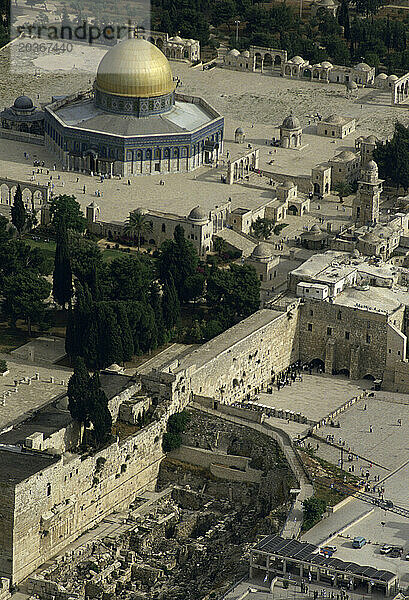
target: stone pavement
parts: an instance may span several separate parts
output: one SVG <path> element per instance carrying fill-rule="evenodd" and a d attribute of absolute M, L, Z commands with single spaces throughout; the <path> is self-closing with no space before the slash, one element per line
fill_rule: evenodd
<path fill-rule="evenodd" d="M 277 409 L 290 410 L 296 413 L 301 413 L 313 421 L 318 421 L 343 404 L 349 399 L 362 393 L 364 386 L 368 387 L 368 382 L 357 382 L 341 376 L 310 374 L 302 372 L 302 381 L 294 381 L 291 386 L 285 386 L 278 391 L 275 385 L 272 392 L 259 394 L 261 402 L 269 406 L 273 406 Z"/>

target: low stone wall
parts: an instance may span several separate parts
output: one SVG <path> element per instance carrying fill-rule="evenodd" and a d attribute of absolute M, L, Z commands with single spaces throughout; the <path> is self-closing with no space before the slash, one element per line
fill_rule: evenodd
<path fill-rule="evenodd" d="M 44 145 L 44 137 L 39 135 L 31 134 L 24 132 L 13 131 L 8 129 L 0 128 L 0 138 L 23 142 L 38 145 Z"/>
<path fill-rule="evenodd" d="M 182 445 L 177 449 L 167 454 L 168 458 L 169 458 L 178 460 L 199 466 L 209 469 L 211 465 L 215 463 L 222 466 L 231 468 L 231 467 L 244 472 L 248 469 L 251 458 L 224 454 L 205 449 Z"/>
<path fill-rule="evenodd" d="M 298 186 L 298 191 L 305 193 L 309 193 L 311 190 L 311 175 L 303 175 L 295 176 L 290 174 L 280 173 L 269 170 L 262 169 L 263 173 L 266 177 L 269 177 L 278 182 L 282 183 L 289 180 Z"/>
<path fill-rule="evenodd" d="M 242 471 L 234 469 L 220 465 L 212 464 L 210 467 L 210 472 L 216 477 L 227 480 L 232 481 L 244 483 L 261 483 L 261 478 L 262 472 L 258 470 L 254 469 L 250 469 L 247 471 Z"/>
<path fill-rule="evenodd" d="M 367 392 L 362 392 L 361 394 L 350 399 L 344 403 L 314 425 L 311 432 L 315 433 L 323 426 L 330 424 L 330 422 L 340 414 L 349 408 L 359 400 L 367 396 Z"/>
<path fill-rule="evenodd" d="M 210 398 L 204 396 L 194 395 L 193 400 L 193 406 L 196 404 L 198 408 L 203 407 L 208 408 L 215 410 L 224 414 L 235 416 L 251 421 L 251 422 L 262 423 L 263 419 L 263 415 L 262 414 L 252 410 L 233 407 L 233 406 L 222 404 Z"/>

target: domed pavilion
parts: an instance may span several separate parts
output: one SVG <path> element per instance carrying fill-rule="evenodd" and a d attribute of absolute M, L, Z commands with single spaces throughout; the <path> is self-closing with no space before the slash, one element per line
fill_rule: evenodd
<path fill-rule="evenodd" d="M 217 161 L 223 150 L 224 119 L 201 98 L 184 95 L 177 93 L 169 61 L 160 49 L 146 40 L 132 38 L 119 43 L 107 51 L 99 64 L 93 89 L 57 100 L 45 108 L 45 144 L 60 160 L 67 170 L 126 176 L 143 174 L 191 171 L 199 166 Z"/>

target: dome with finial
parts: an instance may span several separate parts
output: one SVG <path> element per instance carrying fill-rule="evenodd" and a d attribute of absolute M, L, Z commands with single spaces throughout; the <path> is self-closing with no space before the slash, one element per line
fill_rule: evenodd
<path fill-rule="evenodd" d="M 273 253 L 271 245 L 265 242 L 261 242 L 254 248 L 251 257 L 257 260 L 266 260 L 272 257 Z"/>
<path fill-rule="evenodd" d="M 292 114 L 291 114 L 285 118 L 283 122 L 281 127 L 285 129 L 297 129 L 301 128 L 301 125 L 299 119 Z"/>

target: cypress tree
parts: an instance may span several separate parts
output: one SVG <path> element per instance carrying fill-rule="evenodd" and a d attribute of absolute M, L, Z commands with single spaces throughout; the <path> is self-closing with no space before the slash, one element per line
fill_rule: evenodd
<path fill-rule="evenodd" d="M 128 318 L 125 302 L 116 302 L 116 312 L 118 324 L 120 330 L 120 334 L 122 342 L 122 362 L 130 360 L 133 355 L 134 351 L 134 347 L 132 334 Z"/>
<path fill-rule="evenodd" d="M 169 330 L 173 329 L 178 323 L 180 319 L 180 305 L 178 295 L 175 286 L 174 281 L 172 276 L 170 275 L 164 286 L 163 303 L 163 317 L 166 328 Z"/>
<path fill-rule="evenodd" d="M 151 287 L 150 294 L 150 304 L 153 310 L 155 317 L 156 345 L 160 346 L 164 344 L 167 340 L 166 329 L 164 322 L 163 315 L 162 302 L 162 298 L 160 294 L 159 288 L 157 284 L 153 283 Z"/>
<path fill-rule="evenodd" d="M 98 369 L 104 368 L 114 363 L 122 361 L 123 349 L 117 318 L 112 305 L 116 303 L 104 302 L 95 303 L 96 321 L 98 325 L 97 366 Z"/>
<path fill-rule="evenodd" d="M 65 308 L 65 305 L 71 301 L 73 291 L 72 286 L 72 275 L 69 251 L 68 235 L 64 220 L 60 220 L 57 224 L 57 241 L 53 277 L 53 296 L 56 302 Z"/>
<path fill-rule="evenodd" d="M 67 391 L 68 397 L 68 407 L 72 418 L 78 422 L 86 426 L 89 424 L 89 393 L 90 377 L 85 365 L 84 359 L 81 357 L 76 357 L 74 364 L 74 373 L 69 379 Z"/>
<path fill-rule="evenodd" d="M 94 428 L 94 435 L 96 443 L 99 446 L 108 440 L 111 434 L 112 428 L 112 416 L 109 409 L 107 396 L 101 387 L 99 373 L 96 371 L 90 380 L 90 394 L 91 398 L 90 415 L 90 419 Z"/>
<path fill-rule="evenodd" d="M 20 237 L 22 233 L 27 220 L 27 216 L 26 212 L 22 198 L 22 193 L 21 188 L 19 183 L 14 196 L 14 201 L 11 210 L 11 219 L 12 223 L 16 228 L 18 232 Z"/>
<path fill-rule="evenodd" d="M 66 339 L 65 347 L 67 354 L 71 357 L 78 356 L 83 356 L 87 365 L 89 366 L 88 354 L 95 351 L 94 347 L 88 350 L 89 342 L 89 331 L 93 313 L 93 304 L 89 289 L 86 284 L 83 285 L 77 280 L 75 284 L 76 294 L 76 301 L 74 309 L 69 309 L 68 317 Z"/>

